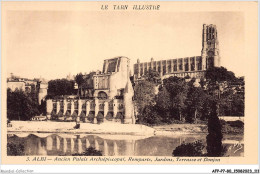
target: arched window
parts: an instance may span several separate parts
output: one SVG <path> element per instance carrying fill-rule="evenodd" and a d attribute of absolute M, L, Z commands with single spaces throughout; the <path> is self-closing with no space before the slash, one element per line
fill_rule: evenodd
<path fill-rule="evenodd" d="M 107 99 L 107 94 L 104 92 L 102 91 L 98 93 L 98 98 L 101 99 Z"/>

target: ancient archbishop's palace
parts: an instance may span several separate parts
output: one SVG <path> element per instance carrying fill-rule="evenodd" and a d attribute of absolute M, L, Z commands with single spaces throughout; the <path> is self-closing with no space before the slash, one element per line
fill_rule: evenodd
<path fill-rule="evenodd" d="M 134 94 L 133 88 L 130 79 L 130 59 L 126 57 L 118 57 L 110 59 L 104 60 L 103 71 L 95 74 L 91 81 L 93 88 L 93 93 L 91 99 L 60 99 L 56 100 L 52 99 L 47 100 L 47 115 L 48 119 L 71 121 L 71 120 L 96 123 L 107 121 L 117 121 L 128 124 L 135 124 L 135 119 L 133 98 Z M 134 80 L 141 80 L 143 75 L 144 75 L 151 69 L 159 72 L 162 78 L 166 78 L 172 76 L 184 77 L 188 76 L 198 78 L 204 77 L 205 72 L 208 68 L 220 66 L 219 45 L 217 34 L 217 29 L 215 25 L 205 25 L 204 23 L 202 34 L 202 47 L 201 56 L 190 57 L 156 61 L 151 58 L 151 62 L 140 63 L 139 58 L 136 64 L 134 64 Z"/>
<path fill-rule="evenodd" d="M 116 121 L 131 124 L 135 123 L 134 109 L 133 98 L 134 93 L 132 85 L 130 79 L 130 59 L 126 57 L 118 57 L 112 59 L 104 60 L 103 71 L 102 73 L 98 73 L 93 76 L 93 83 L 94 88 L 93 97 L 90 99 L 71 99 L 53 100 L 51 99 L 47 100 L 47 115 L 48 119 L 68 120 L 66 121 L 74 120 L 86 122 L 91 122 L 96 123 L 106 121 Z"/>

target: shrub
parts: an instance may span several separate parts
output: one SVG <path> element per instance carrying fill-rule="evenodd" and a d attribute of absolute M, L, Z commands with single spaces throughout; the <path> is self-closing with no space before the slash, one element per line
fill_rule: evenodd
<path fill-rule="evenodd" d="M 8 143 L 7 144 L 7 155 L 10 156 L 20 156 L 24 155 L 24 145 L 22 144 L 16 144 L 12 142 Z"/>
<path fill-rule="evenodd" d="M 223 126 L 227 124 L 228 123 L 224 120 L 223 119 L 219 119 L 221 126 Z"/>
<path fill-rule="evenodd" d="M 87 148 L 85 152 L 81 153 L 77 153 L 71 155 L 73 156 L 102 156 L 102 151 L 96 150 L 96 149 L 92 147 L 88 147 L 90 148 Z"/>
<path fill-rule="evenodd" d="M 202 143 L 201 141 L 196 141 L 196 142 L 184 144 L 179 145 L 181 146 L 176 147 L 175 151 L 174 149 L 172 155 L 175 156 L 183 156 L 187 157 L 196 156 L 204 156 L 203 151 L 204 147 L 205 147 Z"/>
<path fill-rule="evenodd" d="M 244 129 L 243 128 L 233 127 L 232 127 L 228 124 L 226 124 L 222 126 L 222 133 L 229 134 L 243 134 L 244 133 Z"/>
<path fill-rule="evenodd" d="M 231 127 L 244 128 L 244 123 L 242 121 L 238 120 L 234 121 L 227 121 L 227 122 Z"/>

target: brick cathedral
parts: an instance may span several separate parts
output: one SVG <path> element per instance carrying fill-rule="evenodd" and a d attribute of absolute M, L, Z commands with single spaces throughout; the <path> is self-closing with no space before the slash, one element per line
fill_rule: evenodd
<path fill-rule="evenodd" d="M 162 78 L 166 78 L 171 76 L 184 77 L 188 76 L 191 77 L 200 78 L 204 76 L 206 70 L 212 67 L 219 67 L 220 65 L 219 46 L 217 30 L 216 25 L 211 24 L 209 25 L 203 24 L 202 37 L 202 45 L 201 56 L 197 56 L 180 58 L 164 60 L 154 61 L 152 57 L 150 62 L 145 62 L 141 63 L 139 59 L 138 59 L 136 64 L 134 64 L 134 77 L 137 81 L 139 79 L 149 71 L 149 69 L 159 72 Z"/>

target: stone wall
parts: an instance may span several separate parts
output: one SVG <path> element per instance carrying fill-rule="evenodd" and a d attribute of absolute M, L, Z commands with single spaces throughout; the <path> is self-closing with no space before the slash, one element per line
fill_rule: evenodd
<path fill-rule="evenodd" d="M 134 65 L 134 75 L 138 77 L 140 77 L 146 74 L 149 70 L 150 69 L 159 72 L 162 76 L 164 75 L 179 76 L 183 76 L 177 74 L 184 74 L 184 72 L 189 73 L 194 73 L 200 71 L 202 71 L 202 60 L 201 56 L 194 56 L 196 57 L 191 57 L 172 59 L 156 61 L 153 61 L 153 59 L 151 59 L 151 62 L 147 62 L 141 63 L 139 61 L 135 64 Z"/>
<path fill-rule="evenodd" d="M 110 121 L 117 121 L 123 122 L 124 108 L 124 104 L 123 99 L 115 99 L 111 100 L 107 99 L 103 100 L 97 98 L 92 100 L 82 99 L 74 100 L 76 99 L 68 99 L 58 100 L 48 99 L 47 102 L 47 118 L 51 120 L 70 121 L 78 121 L 95 123 L 99 122 Z"/>

